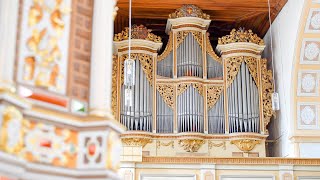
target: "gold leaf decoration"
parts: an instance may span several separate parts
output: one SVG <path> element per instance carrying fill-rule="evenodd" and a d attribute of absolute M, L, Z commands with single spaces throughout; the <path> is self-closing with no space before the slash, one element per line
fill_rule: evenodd
<path fill-rule="evenodd" d="M 180 83 L 179 85 L 178 83 L 177 90 L 177 96 L 181 95 L 184 91 L 188 89 L 188 87 L 192 84 L 190 83 Z"/>
<path fill-rule="evenodd" d="M 174 86 L 169 84 L 157 84 L 156 89 L 157 87 L 157 90 L 160 94 L 164 101 L 170 108 L 174 109 Z"/>
<path fill-rule="evenodd" d="M 209 149 L 212 149 L 212 147 L 223 147 L 224 150 L 226 150 L 226 142 L 224 141 L 220 143 L 215 143 L 211 141 L 209 141 L 208 144 Z"/>
<path fill-rule="evenodd" d="M 261 62 L 262 88 L 262 95 L 263 107 L 263 111 L 264 125 L 266 132 L 268 132 L 266 127 L 269 123 L 272 116 L 276 114 L 275 113 L 272 108 L 272 94 L 274 91 L 273 80 L 272 75 L 272 71 L 267 69 L 267 59 L 262 59 Z"/>
<path fill-rule="evenodd" d="M 118 60 L 117 56 L 113 55 L 113 61 L 112 66 L 113 64 L 112 71 L 112 112 L 114 116 L 116 115 L 117 105 L 117 80 L 118 64 Z"/>
<path fill-rule="evenodd" d="M 163 60 L 169 55 L 173 48 L 172 49 L 173 45 L 173 35 L 172 30 L 169 35 L 169 37 L 167 45 L 165 49 L 162 54 L 158 56 L 157 61 L 161 61 Z"/>
<path fill-rule="evenodd" d="M 184 148 L 187 152 L 197 152 L 200 148 L 205 142 L 204 140 L 194 139 L 187 139 L 183 140 L 179 140 L 179 142 L 178 142 L 180 146 Z"/>
<path fill-rule="evenodd" d="M 237 31 L 236 29 L 232 29 L 232 30 L 230 33 L 230 35 L 227 35 L 223 37 L 218 39 L 218 44 L 220 45 L 233 43 L 240 42 L 247 42 L 254 43 L 260 45 L 264 45 L 264 41 L 259 37 L 258 36 L 258 35 L 253 33 L 252 30 L 246 30 L 240 29 Z"/>
<path fill-rule="evenodd" d="M 223 91 L 223 86 L 218 86 L 208 85 L 207 90 L 207 99 L 208 109 L 211 109 L 216 103 L 220 97 L 220 96 Z"/>
<path fill-rule="evenodd" d="M 192 83 L 193 87 L 194 87 L 198 90 L 199 94 L 203 96 L 204 94 L 203 93 L 204 89 L 203 88 L 203 84 L 201 83 Z"/>
<path fill-rule="evenodd" d="M 172 148 L 173 150 L 174 148 L 174 141 L 171 141 L 166 143 L 159 141 L 157 141 L 157 149 L 160 149 L 160 146 L 171 146 Z"/>
<path fill-rule="evenodd" d="M 232 139 L 231 144 L 235 144 L 241 151 L 248 152 L 252 150 L 258 143 L 259 145 L 261 141 L 260 140 L 244 139 L 240 139 L 238 140 L 233 140 Z"/>
<path fill-rule="evenodd" d="M 121 141 L 122 139 L 122 143 L 128 146 L 139 146 L 144 147 L 147 145 L 145 144 L 152 143 L 152 140 L 151 139 L 143 138 L 122 138 Z"/>
<path fill-rule="evenodd" d="M 188 5 L 183 5 L 182 7 L 178 9 L 173 13 L 169 14 L 169 18 L 171 19 L 183 17 L 196 17 L 204 19 L 210 19 L 210 15 L 203 13 L 203 11 L 198 7 L 194 5 L 186 4 Z"/>
<path fill-rule="evenodd" d="M 258 79 L 257 66 L 257 60 L 259 60 L 253 57 L 246 56 L 245 58 L 244 56 L 245 61 L 250 73 L 253 78 L 254 82 L 255 82 L 257 87 L 259 87 Z"/>
<path fill-rule="evenodd" d="M 178 31 L 177 34 L 177 41 L 176 48 L 178 48 L 187 36 L 187 34 L 188 36 L 190 32 L 198 43 L 201 48 L 202 48 L 202 32 L 200 31 Z"/>
<path fill-rule="evenodd" d="M 152 31 L 148 29 L 145 26 L 141 25 L 134 25 L 132 26 L 131 39 L 142 39 L 155 42 L 157 43 L 161 43 L 161 37 L 156 35 L 150 32 Z M 121 33 L 115 34 L 114 39 L 114 41 L 119 41 L 128 40 L 129 38 L 129 29 L 127 26 Z"/>
<path fill-rule="evenodd" d="M 227 75 L 227 87 L 229 87 L 235 78 L 238 73 L 240 69 L 241 64 L 244 60 L 243 56 L 238 56 L 240 57 L 229 57 L 223 60 L 226 61 Z"/>
<path fill-rule="evenodd" d="M 211 43 L 210 44 L 209 34 L 207 34 L 206 39 L 206 51 L 213 59 L 222 64 L 222 60 L 221 57 L 218 56 L 213 49 Z"/>

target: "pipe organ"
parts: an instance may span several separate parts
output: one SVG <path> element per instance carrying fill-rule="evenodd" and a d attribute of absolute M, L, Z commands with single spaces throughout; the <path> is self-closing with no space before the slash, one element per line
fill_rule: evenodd
<path fill-rule="evenodd" d="M 144 151 L 148 151 L 155 156 L 164 155 L 155 150 L 160 147 L 162 141 L 174 144 L 174 150 L 168 151 L 165 155 L 174 156 L 179 155 L 179 152 L 202 153 L 209 156 L 241 156 L 250 156 L 251 151 L 255 153 L 251 156 L 265 156 L 265 140 L 268 134 L 267 127 L 273 113 L 271 106 L 271 95 L 273 91 L 271 70 L 267 70 L 267 60 L 261 58 L 261 53 L 265 47 L 262 39 L 250 30 L 232 30 L 229 35 L 219 38 L 218 45 L 215 51 L 211 45 L 207 31 L 210 23 L 210 17 L 194 5 L 185 5 L 169 16 L 166 29 L 169 39 L 166 46 L 161 54 L 156 53 L 162 47 L 161 38 L 153 34 L 143 25 L 132 27 L 132 34 L 131 59 L 135 60 L 134 86 L 129 89 L 123 82 L 125 61 L 128 57 L 128 28 L 115 36 L 114 43 L 113 79 L 112 103 L 114 114 L 127 129 L 127 133 L 123 134 L 122 138 L 124 146 L 142 146 Z M 226 152 L 219 151 L 220 155 L 213 150 L 222 143 Z M 127 99 L 131 99 L 131 103 L 126 103 Z"/>

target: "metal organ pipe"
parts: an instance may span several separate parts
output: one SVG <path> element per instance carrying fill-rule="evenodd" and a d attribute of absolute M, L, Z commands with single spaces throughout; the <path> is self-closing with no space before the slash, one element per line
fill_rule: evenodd
<path fill-rule="evenodd" d="M 172 73 L 173 65 L 173 52 L 171 51 L 167 57 L 166 57 L 162 60 L 157 62 L 157 75 L 161 75 L 160 76 L 172 78 L 173 76 L 173 71 Z"/>

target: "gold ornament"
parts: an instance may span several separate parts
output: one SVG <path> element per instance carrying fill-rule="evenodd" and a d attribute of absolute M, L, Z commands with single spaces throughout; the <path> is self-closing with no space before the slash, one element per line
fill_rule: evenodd
<path fill-rule="evenodd" d="M 180 146 L 184 148 L 187 152 L 197 152 L 200 148 L 205 142 L 204 140 L 194 139 L 187 139 L 183 140 L 179 140 L 179 142 L 178 142 Z"/>
<path fill-rule="evenodd" d="M 169 14 L 169 17 L 170 19 L 184 17 L 196 17 L 204 19 L 210 19 L 210 15 L 203 13 L 203 11 L 198 7 L 194 5 L 183 5 L 182 7 L 178 9 L 173 13 Z"/>
<path fill-rule="evenodd" d="M 224 141 L 220 143 L 215 143 L 211 141 L 208 142 L 209 149 L 212 149 L 212 147 L 223 147 L 224 150 L 226 150 L 226 142 Z"/>
<path fill-rule="evenodd" d="M 166 104 L 171 108 L 174 109 L 174 87 L 173 85 L 165 84 L 157 84 L 156 89 L 157 87 L 157 90 L 163 99 Z"/>
<path fill-rule="evenodd" d="M 112 112 L 114 116 L 116 115 L 117 105 L 117 80 L 118 64 L 118 60 L 117 56 L 113 55 L 113 61 L 112 66 L 113 64 L 112 71 L 112 104 L 111 102 L 112 106 Z"/>
<path fill-rule="evenodd" d="M 264 45 L 264 41 L 250 30 L 246 30 L 240 29 L 237 31 L 236 29 L 232 29 L 232 30 L 230 33 L 230 35 L 227 35 L 223 37 L 218 39 L 218 44 L 220 45 L 233 43 L 240 42 L 245 42 L 254 43 L 260 45 Z"/>
<path fill-rule="evenodd" d="M 235 144 L 241 151 L 248 152 L 252 150 L 253 150 L 253 148 L 257 145 L 255 144 L 260 144 L 261 141 L 259 140 L 243 139 L 239 139 L 241 140 L 233 140 L 232 139 L 231 144 Z"/>
<path fill-rule="evenodd" d="M 171 146 L 172 148 L 173 150 L 174 148 L 174 141 L 171 141 L 166 143 L 158 141 L 157 142 L 157 149 L 160 149 L 160 146 Z"/>
<path fill-rule="evenodd" d="M 220 96 L 223 91 L 223 86 L 218 86 L 208 85 L 207 90 L 207 99 L 208 109 L 211 109 L 216 103 L 220 97 Z"/>
<path fill-rule="evenodd" d="M 170 53 L 171 51 L 172 53 L 173 39 L 173 35 L 172 30 L 169 35 L 169 37 L 167 45 L 165 49 L 162 54 L 158 56 L 157 61 L 161 61 L 165 59 Z"/>
<path fill-rule="evenodd" d="M 122 138 L 121 141 L 122 139 L 122 143 L 128 146 L 139 146 L 144 147 L 147 145 L 145 144 L 152 143 L 152 140 L 151 139 L 143 138 Z"/>
<path fill-rule="evenodd" d="M 142 39 L 155 42 L 157 43 L 161 43 L 162 41 L 161 37 L 156 35 L 150 32 L 152 31 L 146 28 L 146 27 L 142 25 L 138 26 L 137 25 L 133 25 L 131 29 L 132 29 L 131 34 L 131 39 Z M 114 39 L 114 41 L 119 41 L 128 40 L 129 36 L 129 29 L 127 26 L 121 33 L 115 34 Z"/>
<path fill-rule="evenodd" d="M 222 64 L 222 60 L 221 57 L 218 56 L 213 49 L 211 43 L 210 44 L 209 34 L 207 34 L 206 39 L 206 52 L 215 60 L 221 64 Z"/>
<path fill-rule="evenodd" d="M 177 41 L 176 48 L 178 48 L 184 40 L 185 39 L 187 35 L 192 34 L 195 39 L 198 43 L 201 48 L 202 48 L 202 32 L 200 31 L 178 31 L 177 34 Z"/>

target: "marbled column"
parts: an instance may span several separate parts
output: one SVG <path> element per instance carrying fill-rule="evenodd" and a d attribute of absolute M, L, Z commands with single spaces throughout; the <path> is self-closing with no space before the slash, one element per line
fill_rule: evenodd
<path fill-rule="evenodd" d="M 112 87 L 112 57 L 113 35 L 113 28 L 114 24 L 113 18 L 114 8 L 116 4 L 116 0 L 95 0 L 94 4 L 93 23 L 92 38 L 91 67 L 90 90 L 90 114 L 93 115 L 108 117 L 113 118 L 111 111 Z"/>
<path fill-rule="evenodd" d="M 0 89 L 6 89 L 11 91 L 15 91 L 13 79 L 14 72 L 14 68 L 16 45 L 17 26 L 18 20 L 19 0 L 0 0 Z"/>

